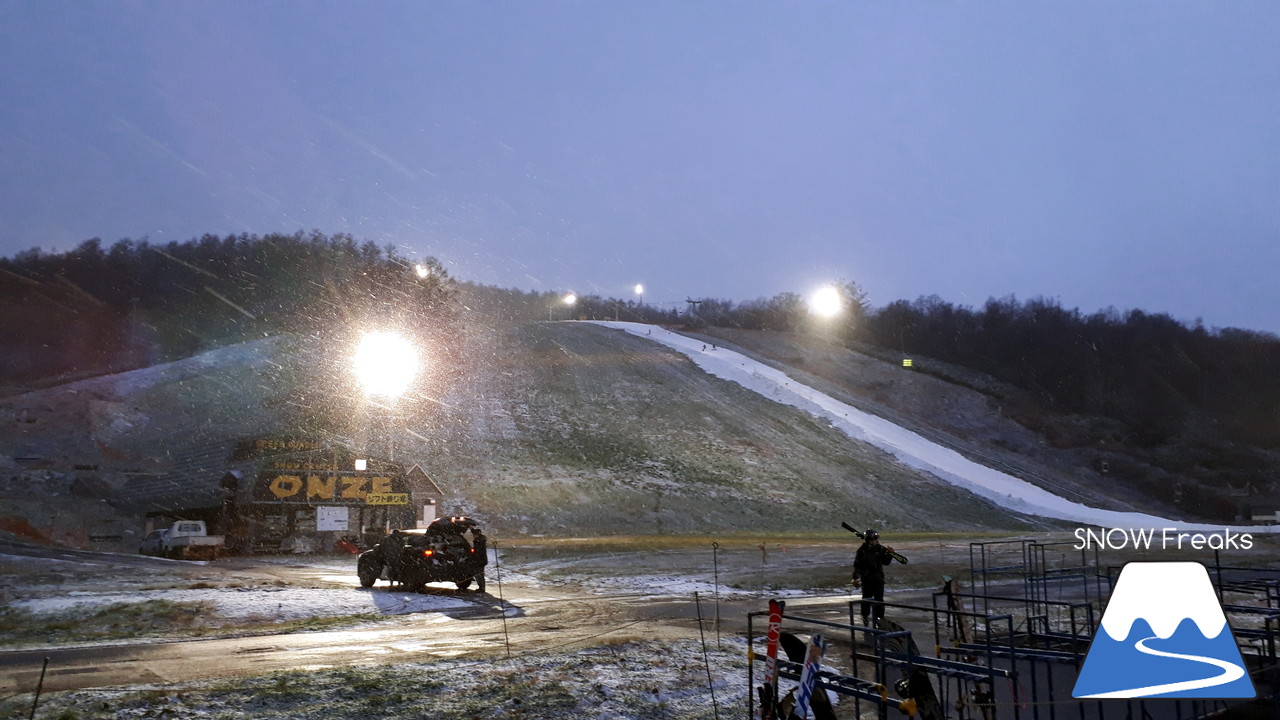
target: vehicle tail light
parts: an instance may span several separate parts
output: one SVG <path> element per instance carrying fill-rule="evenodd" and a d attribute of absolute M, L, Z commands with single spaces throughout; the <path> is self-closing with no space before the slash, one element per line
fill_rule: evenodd
<path fill-rule="evenodd" d="M 470 548 L 469 551 L 470 553 L 474 553 L 475 552 L 475 548 Z"/>
<path fill-rule="evenodd" d="M 426 549 L 422 551 L 422 556 L 427 557 L 432 556 L 435 552 L 431 549 Z"/>

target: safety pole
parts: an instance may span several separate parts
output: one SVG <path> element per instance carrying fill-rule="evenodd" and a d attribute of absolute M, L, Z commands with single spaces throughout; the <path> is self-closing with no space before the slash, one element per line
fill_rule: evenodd
<path fill-rule="evenodd" d="M 698 618 L 705 667 L 708 681 L 708 685 L 713 703 L 713 709 L 714 717 L 719 720 L 718 709 L 718 703 L 716 697 L 710 668 L 705 636 L 703 629 L 703 618 L 699 595 L 695 590 L 694 595 Z"/>
<path fill-rule="evenodd" d="M 506 655 L 509 660 L 511 655 L 509 636 L 507 625 L 506 603 L 503 595 L 500 564 L 499 557 L 498 544 L 496 540 L 493 545 L 494 551 L 495 570 L 497 578 L 504 639 L 506 650 Z"/>
<path fill-rule="evenodd" d="M 720 628 L 721 624 L 720 615 L 720 607 L 718 573 L 718 542 L 712 541 L 713 557 L 713 566 L 715 609 L 715 620 L 714 620 L 716 635 L 717 647 L 721 648 L 720 635 Z"/>
<path fill-rule="evenodd" d="M 29 716 L 29 720 L 33 720 L 38 702 L 42 689 L 44 679 L 49 661 L 49 657 L 45 657 L 43 663 L 41 673 L 35 693 L 31 710 Z"/>

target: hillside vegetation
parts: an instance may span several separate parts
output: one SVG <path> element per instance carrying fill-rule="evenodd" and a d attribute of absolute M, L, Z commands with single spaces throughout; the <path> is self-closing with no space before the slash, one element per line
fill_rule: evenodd
<path fill-rule="evenodd" d="M 285 333 L 313 336 L 335 345 L 353 330 L 389 326 L 445 348 L 457 333 L 456 283 L 434 258 L 412 261 L 399 257 L 394 247 L 384 248 L 343 235 L 312 234 L 204 237 L 184 243 L 120 240 L 106 250 L 96 238 L 63 255 L 31 250 L 0 261 L 0 386 L 38 386 L 74 378 L 146 366 L 253 339 Z"/>
<path fill-rule="evenodd" d="M 855 283 L 839 283 L 847 311 L 833 320 L 819 320 L 809 314 L 802 297 L 793 293 L 742 303 L 703 299 L 680 321 L 683 327 L 737 340 L 763 357 L 807 371 L 882 406 L 932 408 L 914 416 L 920 426 L 964 426 L 983 416 L 1004 418 L 1018 425 L 986 438 L 986 447 L 967 447 L 970 456 L 995 456 L 1018 475 L 1041 475 L 1046 487 L 1065 482 L 1083 494 L 1127 499 L 1141 509 L 1218 522 L 1248 521 L 1253 513 L 1280 507 L 1280 339 L 1271 334 L 1231 328 L 1187 327 L 1164 314 L 1110 309 L 1088 315 L 1039 297 L 1021 303 L 1012 298 L 991 299 L 980 310 L 955 306 L 933 297 L 871 309 Z M 913 371 L 944 381 L 927 389 L 942 398 L 968 388 L 988 407 L 977 416 L 904 395 L 886 379 L 866 383 L 856 376 L 874 358 L 876 367 L 900 366 L 904 357 L 915 360 Z M 580 298 L 578 316 L 651 320 L 650 311 L 613 298 Z M 819 355 L 796 353 L 796 347 L 817 342 L 829 350 L 816 367 L 802 366 Z M 1039 457 L 1030 467 L 1016 457 L 1028 452 Z"/>
<path fill-rule="evenodd" d="M 842 518 L 918 530 L 1026 527 L 1028 522 L 941 482 L 908 469 L 880 451 L 851 441 L 831 426 L 793 408 L 781 406 L 735 384 L 706 375 L 683 356 L 620 332 L 582 323 L 537 323 L 509 328 L 490 337 L 491 351 L 482 353 L 460 402 L 447 399 L 451 409 L 432 426 L 414 428 L 425 467 L 446 480 L 464 499 L 468 510 L 526 532 L 658 532 L 743 531 L 837 527 Z"/>
<path fill-rule="evenodd" d="M 851 506 L 870 517 L 921 527 L 1001 523 L 986 509 L 851 443 L 827 426 L 702 375 L 673 353 L 581 325 L 547 322 L 570 317 L 557 296 L 458 283 L 432 258 L 410 261 L 393 249 L 317 232 L 290 235 L 203 237 L 183 244 L 122 240 L 107 248 L 95 239 L 64 255 L 29 251 L 0 262 L 0 387 L 10 398 L 0 410 L 12 420 L 1 436 L 0 457 L 34 456 L 59 467 L 96 467 L 104 473 L 142 470 L 226 441 L 220 434 L 308 433 L 352 444 L 387 443 L 452 486 L 465 507 L 537 533 L 539 527 L 664 531 L 795 523 L 786 516 L 842 518 Z M 979 311 L 930 298 L 872 309 L 855 283 L 841 282 L 847 312 L 834 321 L 816 322 L 794 292 L 741 304 L 705 298 L 681 315 L 625 300 L 583 296 L 572 316 L 672 323 L 727 339 L 861 405 L 944 440 L 970 455 L 1079 499 L 1102 495 L 1113 506 L 1228 522 L 1280 498 L 1280 339 L 1262 333 L 1185 327 L 1166 316 L 1141 312 L 1082 314 L 1047 301 L 992 300 Z M 413 398 L 379 414 L 360 401 L 344 362 L 357 335 L 371 328 L 397 328 L 428 349 L 428 372 Z M 164 366 L 186 379 L 154 385 L 145 398 L 114 379 Z M 279 340 L 242 371 L 233 356 L 208 353 L 263 338 Z M 917 358 L 911 383 L 899 370 L 904 355 Z"/>
<path fill-rule="evenodd" d="M 473 325 L 463 346 L 464 370 L 449 373 L 389 409 L 369 411 L 340 384 L 314 383 L 319 348 L 312 338 L 282 337 L 228 347 L 171 363 L 0 398 L 0 446 L 14 454 L 2 458 L 7 504 L 45 538 L 83 546 L 87 533 L 123 532 L 142 523 L 126 513 L 178 504 L 195 490 L 214 491 L 223 471 L 216 457 L 206 470 L 145 498 L 148 504 L 113 503 L 121 517 L 105 517 L 103 501 L 127 497 L 143 474 L 161 472 L 208 448 L 228 449 L 240 438 L 300 431 L 381 453 L 389 450 L 402 462 L 419 464 L 443 487 L 449 499 L 445 511 L 475 515 L 501 533 L 549 535 L 829 531 L 845 519 L 908 531 L 1015 529 L 1041 526 L 899 464 L 879 450 L 853 442 L 830 425 L 702 372 L 685 357 L 622 333 L 586 323 L 538 323 L 500 327 Z M 38 467 L 23 466 L 18 456 L 39 458 Z"/>

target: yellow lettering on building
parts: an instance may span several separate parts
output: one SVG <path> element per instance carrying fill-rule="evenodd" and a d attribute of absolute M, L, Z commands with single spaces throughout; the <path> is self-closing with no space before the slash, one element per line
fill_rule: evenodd
<path fill-rule="evenodd" d="M 370 505 L 408 505 L 408 493 L 369 493 L 366 497 L 366 503 Z"/>
<path fill-rule="evenodd" d="M 264 467 L 280 470 L 303 471 L 331 471 L 338 470 L 339 466 L 335 463 L 316 461 L 302 461 L 291 459 L 279 460 L 264 464 Z"/>
<path fill-rule="evenodd" d="M 343 489 L 340 497 L 347 499 L 356 499 L 363 500 L 367 494 L 366 485 L 368 478 L 364 477 L 358 477 L 346 476 L 341 478 Z"/>
<path fill-rule="evenodd" d="M 277 499 L 282 499 L 296 495 L 302 490 L 303 485 L 302 478 L 296 475 L 280 475 L 272 479 L 269 486 L 269 490 Z"/>
<path fill-rule="evenodd" d="M 370 493 L 391 493 L 392 489 L 391 478 L 382 476 L 374 476 L 371 481 Z"/>
<path fill-rule="evenodd" d="M 307 476 L 307 495 L 308 499 L 315 498 L 330 500 L 334 499 L 335 493 L 336 477 L 332 476 L 325 477 L 314 475 Z"/>

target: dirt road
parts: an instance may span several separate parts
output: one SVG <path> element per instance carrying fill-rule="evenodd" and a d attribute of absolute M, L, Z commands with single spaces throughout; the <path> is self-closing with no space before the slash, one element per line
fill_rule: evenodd
<path fill-rule="evenodd" d="M 698 630 L 671 607 L 645 596 L 560 597 L 542 592 L 535 594 L 513 588 L 513 598 L 503 606 L 487 596 L 478 596 L 472 613 L 402 615 L 396 622 L 335 631 L 262 636 L 0 652 L 0 697 L 31 691 L 37 683 L 44 658 L 50 659 L 44 687 L 47 691 L 66 690 L 152 682 L 167 683 L 203 678 L 256 674 L 285 669 L 306 669 L 355 664 L 392 663 L 464 657 L 480 659 L 525 651 L 575 647 L 590 643 L 639 638 L 696 636 Z"/>
<path fill-rule="evenodd" d="M 656 596 L 652 593 L 591 593 L 573 585 L 549 585 L 508 576 L 500 590 L 491 579 L 490 593 L 462 592 L 432 585 L 423 601 L 444 600 L 443 609 L 394 615 L 377 622 L 331 631 L 181 640 L 120 640 L 108 644 L 61 646 L 58 633 L 50 633 L 48 647 L 0 652 L 0 698 L 31 692 L 37 685 L 45 658 L 50 660 L 42 688 L 53 691 L 257 674 L 276 670 L 461 658 L 485 659 L 536 650 L 566 649 L 636 639 L 672 639 L 698 637 L 697 612 L 691 599 Z M 0 569 L 5 570 L 5 595 L 23 597 L 38 593 L 92 600 L 96 593 L 117 591 L 122 585 L 136 588 L 142 598 L 164 585 L 234 585 L 238 595 L 256 598 L 268 615 L 281 586 L 325 589 L 346 595 L 355 594 L 375 600 L 402 595 L 379 586 L 371 590 L 359 590 L 352 561 L 298 558 L 283 564 L 277 559 L 240 558 L 214 563 L 187 563 L 137 556 L 56 549 L 23 543 L 0 542 Z M 723 610 L 738 616 L 746 613 L 746 604 Z M 334 572 L 345 564 L 351 569 Z"/>
<path fill-rule="evenodd" d="M 489 593 L 460 592 L 453 588 L 433 587 L 426 597 L 382 589 L 358 590 L 352 558 L 239 558 L 210 563 L 189 563 L 118 554 L 62 550 L 21 543 L 0 543 L 0 571 L 5 595 L 12 600 L 41 595 L 56 599 L 110 597 L 124 586 L 143 602 L 173 587 L 214 587 L 209 591 L 257 602 L 263 619 L 273 618 L 282 589 L 319 593 L 322 598 L 361 599 L 383 612 L 379 621 L 328 631 L 297 632 L 229 637 L 164 641 L 136 640 L 72 647 L 51 632 L 47 648 L 0 651 L 0 698 L 34 691 L 44 658 L 50 658 L 44 689 L 51 691 L 258 674 L 276 670 L 471 658 L 479 661 L 532 651 L 565 650 L 632 640 L 699 639 L 701 629 L 709 639 L 743 637 L 749 613 L 764 610 L 768 589 L 711 593 L 701 581 L 702 550 L 629 553 L 624 574 L 617 554 L 594 556 L 577 551 L 553 555 L 525 550 L 523 562 L 505 567 L 502 586 L 490 579 Z M 773 551 L 797 577 L 811 577 L 823 566 L 843 574 L 844 544 Z M 839 623 L 850 618 L 847 590 L 787 594 L 790 611 Z M 736 582 L 754 578 L 761 572 L 758 549 L 727 547 L 721 552 L 721 590 L 727 591 L 726 575 Z M 911 550 L 922 562 L 895 568 L 898 579 L 930 568 L 924 545 Z M 891 588 L 897 601 L 930 604 L 932 588 L 911 592 Z M 385 610 L 384 599 L 402 603 L 404 596 L 426 602 L 423 610 Z M 593 578 L 612 582 L 629 579 L 633 584 L 602 588 Z M 329 617 L 344 615 L 335 608 L 323 608 Z"/>

